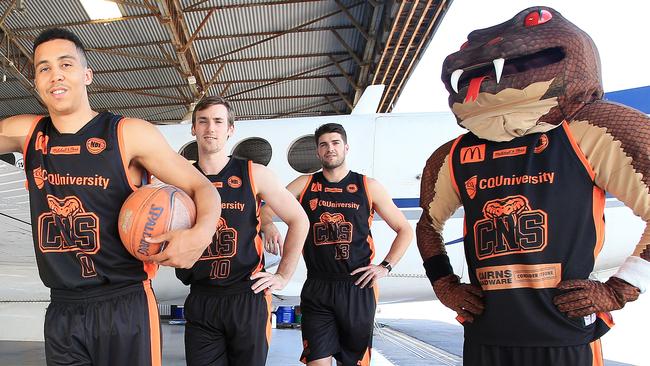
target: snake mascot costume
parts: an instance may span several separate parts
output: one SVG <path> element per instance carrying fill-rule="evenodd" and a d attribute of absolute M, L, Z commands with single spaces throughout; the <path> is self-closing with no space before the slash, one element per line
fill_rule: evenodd
<path fill-rule="evenodd" d="M 440 147 L 429 157 L 423 172 L 421 186 L 422 216 L 417 226 L 417 240 L 427 275 L 439 300 L 457 313 L 465 332 L 464 365 L 596 365 L 602 362 L 599 339 L 614 324 L 608 311 L 620 309 L 650 287 L 650 135 L 650 119 L 645 114 L 625 106 L 603 100 L 600 63 L 596 46 L 587 34 L 549 7 L 535 7 L 524 10 L 505 23 L 471 32 L 466 42 L 443 62 L 442 79 L 449 93 L 449 104 L 460 126 L 470 131 Z M 588 279 L 604 243 L 604 212 L 606 192 L 622 202 L 647 223 L 639 244 L 608 241 L 607 245 L 629 246 L 630 255 L 615 274 L 605 282 Z M 444 222 L 460 207 L 464 208 L 464 248 L 470 283 L 461 283 L 451 267 L 442 236 Z"/>

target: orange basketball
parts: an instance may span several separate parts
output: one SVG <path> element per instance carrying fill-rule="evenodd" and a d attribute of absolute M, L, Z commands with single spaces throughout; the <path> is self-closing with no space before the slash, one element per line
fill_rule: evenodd
<path fill-rule="evenodd" d="M 123 204 L 119 214 L 118 229 L 121 240 L 128 251 L 135 257 L 141 260 L 145 260 L 147 256 L 156 254 L 163 250 L 167 242 L 159 243 L 148 243 L 144 238 L 157 236 L 172 230 L 190 228 L 194 225 L 196 218 L 196 208 L 191 198 L 180 189 L 174 186 L 160 183 L 144 185 L 131 194 Z"/>

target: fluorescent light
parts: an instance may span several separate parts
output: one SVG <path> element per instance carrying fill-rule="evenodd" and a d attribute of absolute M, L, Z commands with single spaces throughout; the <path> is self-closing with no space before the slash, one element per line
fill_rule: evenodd
<path fill-rule="evenodd" d="M 123 16 L 118 6 L 115 2 L 103 0 L 80 0 L 81 3 L 89 17 L 93 20 L 103 19 L 107 19 L 120 18 Z"/>

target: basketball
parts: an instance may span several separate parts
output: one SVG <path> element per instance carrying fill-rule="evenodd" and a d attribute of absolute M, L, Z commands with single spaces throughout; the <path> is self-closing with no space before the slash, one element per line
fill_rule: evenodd
<path fill-rule="evenodd" d="M 143 186 L 131 194 L 124 202 L 119 214 L 118 229 L 121 240 L 128 251 L 135 257 L 144 261 L 147 256 L 156 254 L 163 250 L 167 242 L 159 243 L 149 243 L 144 238 L 157 236 L 172 230 L 192 228 L 196 219 L 196 208 L 191 198 L 179 188 L 167 184 L 157 183 Z"/>

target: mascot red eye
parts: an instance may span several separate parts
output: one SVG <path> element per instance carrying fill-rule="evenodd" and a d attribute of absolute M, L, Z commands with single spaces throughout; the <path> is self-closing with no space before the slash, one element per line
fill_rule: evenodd
<path fill-rule="evenodd" d="M 469 41 L 465 41 L 460 47 L 460 50 L 462 50 L 466 48 L 467 48 Z"/>
<path fill-rule="evenodd" d="M 528 14 L 525 19 L 525 26 L 528 27 L 534 26 L 548 22 L 552 17 L 552 15 L 549 11 L 545 10 L 541 10 L 539 11 L 535 11 Z"/>

